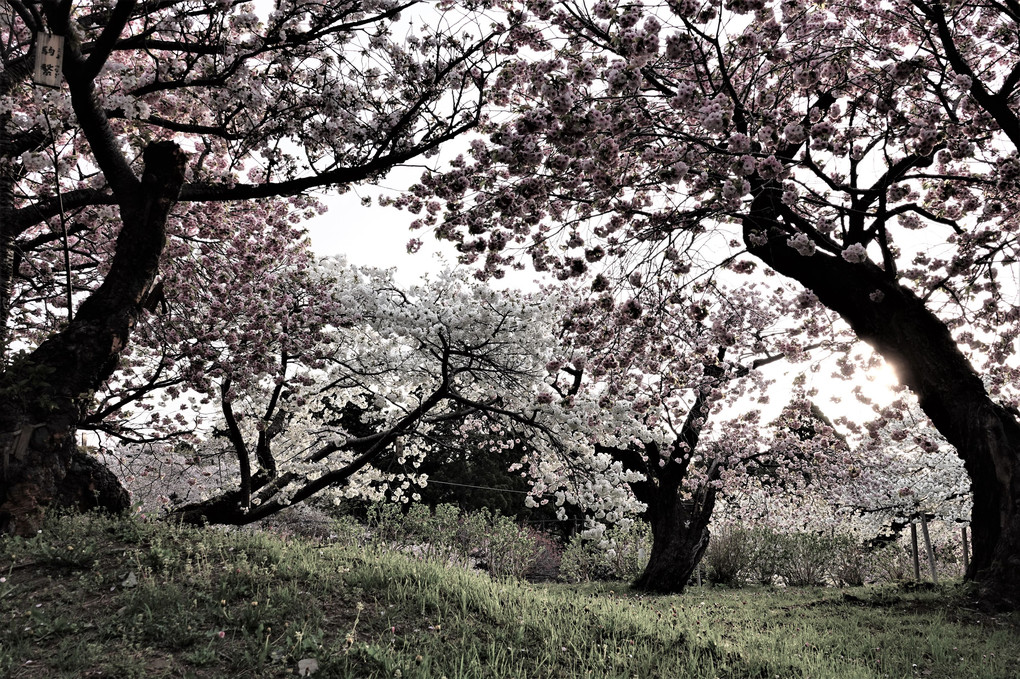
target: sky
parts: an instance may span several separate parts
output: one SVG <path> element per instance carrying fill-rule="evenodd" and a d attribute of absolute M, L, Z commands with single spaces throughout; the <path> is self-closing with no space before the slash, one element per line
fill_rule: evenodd
<path fill-rule="evenodd" d="M 413 233 L 407 225 L 415 218 L 408 213 L 391 207 L 365 206 L 360 202 L 362 196 L 396 195 L 400 192 L 394 188 L 380 190 L 374 187 L 357 187 L 345 195 L 325 195 L 320 197 L 329 209 L 325 214 L 306 222 L 313 249 L 320 256 L 346 255 L 350 262 L 357 265 L 397 269 L 397 281 L 404 285 L 413 285 L 430 271 L 437 271 L 443 266 L 441 258 L 451 266 L 456 265 L 457 252 L 451 243 L 441 243 L 426 232 Z M 420 237 L 424 244 L 417 254 L 409 254 L 405 246 L 412 237 Z"/>

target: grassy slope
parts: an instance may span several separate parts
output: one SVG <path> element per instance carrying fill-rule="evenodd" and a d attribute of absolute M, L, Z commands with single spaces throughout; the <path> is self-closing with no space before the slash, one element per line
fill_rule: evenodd
<path fill-rule="evenodd" d="M 970 608 L 959 589 L 911 592 L 901 588 L 838 590 L 694 590 L 680 597 L 641 597 L 620 586 L 544 586 L 491 581 L 487 576 L 409 560 L 400 555 L 282 540 L 270 535 L 187 530 L 93 517 L 60 519 L 33 540 L 0 539 L 0 677 L 274 677 L 296 675 L 300 659 L 316 659 L 316 677 L 403 677 L 440 678 L 579 677 L 876 678 L 892 677 L 1020 678 L 1020 620 L 1015 616 L 990 617 Z"/>

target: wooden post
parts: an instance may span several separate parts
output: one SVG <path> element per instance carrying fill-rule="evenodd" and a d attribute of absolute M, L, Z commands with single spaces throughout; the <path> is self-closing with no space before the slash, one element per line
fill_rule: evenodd
<path fill-rule="evenodd" d="M 916 581 L 920 581 L 920 572 L 917 531 L 915 523 L 911 521 L 910 528 L 912 549 L 912 553 L 914 576 Z"/>
<path fill-rule="evenodd" d="M 961 528 L 963 552 L 964 576 L 969 570 L 969 555 L 968 532 L 967 526 L 965 525 Z"/>
<path fill-rule="evenodd" d="M 923 513 L 920 515 L 921 521 L 922 532 L 925 544 L 933 582 L 937 584 L 938 580 L 934 555 L 930 540 L 927 522 L 925 514 Z"/>

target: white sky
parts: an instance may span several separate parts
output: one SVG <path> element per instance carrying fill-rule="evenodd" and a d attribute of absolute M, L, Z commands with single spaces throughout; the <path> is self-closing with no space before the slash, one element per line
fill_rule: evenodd
<path fill-rule="evenodd" d="M 381 192 L 373 187 L 356 187 L 356 190 L 340 196 L 325 196 L 321 199 L 328 207 L 327 213 L 306 223 L 311 239 L 313 249 L 319 256 L 345 255 L 354 265 L 397 269 L 397 280 L 404 285 L 416 284 L 424 274 L 441 269 L 444 263 L 436 258 L 441 256 L 450 267 L 456 264 L 457 253 L 451 243 L 442 243 L 433 237 L 431 230 L 411 231 L 408 225 L 415 217 L 406 212 L 376 205 L 364 207 L 359 198 L 366 195 L 374 196 Z M 410 238 L 420 238 L 423 243 L 421 250 L 412 256 L 405 249 Z"/>

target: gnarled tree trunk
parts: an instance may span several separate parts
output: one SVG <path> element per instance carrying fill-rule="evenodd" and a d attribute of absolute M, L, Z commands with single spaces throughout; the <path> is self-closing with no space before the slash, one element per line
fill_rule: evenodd
<path fill-rule="evenodd" d="M 653 542 L 649 560 L 643 572 L 633 584 L 635 588 L 658 593 L 675 594 L 683 592 L 692 575 L 700 562 L 709 543 L 710 533 L 708 526 L 715 503 L 715 489 L 703 488 L 692 499 L 683 499 L 677 490 L 661 492 L 649 507 L 646 517 L 651 525 Z"/>
<path fill-rule="evenodd" d="M 700 387 L 675 441 L 664 451 L 655 443 L 645 444 L 641 453 L 635 447 L 619 448 L 597 445 L 596 451 L 609 454 L 627 470 L 644 474 L 645 480 L 629 484 L 635 497 L 647 506 L 644 518 L 649 521 L 653 540 L 652 549 L 644 571 L 632 585 L 636 588 L 654 592 L 681 594 L 703 555 L 710 539 L 708 527 L 715 504 L 716 490 L 711 484 L 719 478 L 720 466 L 710 462 L 704 478 L 691 497 L 685 497 L 682 488 L 690 470 L 691 457 L 698 448 L 701 434 L 707 420 L 710 390 Z M 724 375 L 719 365 L 706 364 L 703 370 L 713 386 L 719 384 Z M 719 362 L 725 357 L 725 348 L 718 351 Z M 653 462 L 662 459 L 665 454 L 665 464 L 659 465 Z"/>
<path fill-rule="evenodd" d="M 895 277 L 869 261 L 857 264 L 820 252 L 805 258 L 786 244 L 787 238 L 778 226 L 782 222 L 784 209 L 773 189 L 760 192 L 752 207 L 752 216 L 744 221 L 745 240 L 750 252 L 778 272 L 798 281 L 849 323 L 859 338 L 871 345 L 895 369 L 900 380 L 918 397 L 920 405 L 937 429 L 956 448 L 971 479 L 974 504 L 972 515 L 973 558 L 966 576 L 979 582 L 985 599 L 1011 608 L 1020 605 L 1020 430 L 1017 415 L 993 401 L 967 358 L 963 355 L 947 327 L 913 292 L 897 282 Z M 753 232 L 769 235 L 767 244 L 757 246 L 749 236 Z"/>
<path fill-rule="evenodd" d="M 90 397 L 110 376 L 143 309 L 142 305 L 157 273 L 166 238 L 166 220 L 179 195 L 184 177 L 185 154 L 171 142 L 150 143 L 144 154 L 145 169 L 141 182 L 134 178 L 130 194 L 120 198 L 122 225 L 110 271 L 100 286 L 83 303 L 68 326 L 45 340 L 36 350 L 12 363 L 0 376 L 0 438 L 3 465 L 0 469 L 0 530 L 26 535 L 36 532 L 48 507 L 65 506 L 80 508 L 101 507 L 116 511 L 128 508 L 128 494 L 109 471 L 77 450 L 74 434 Z"/>

